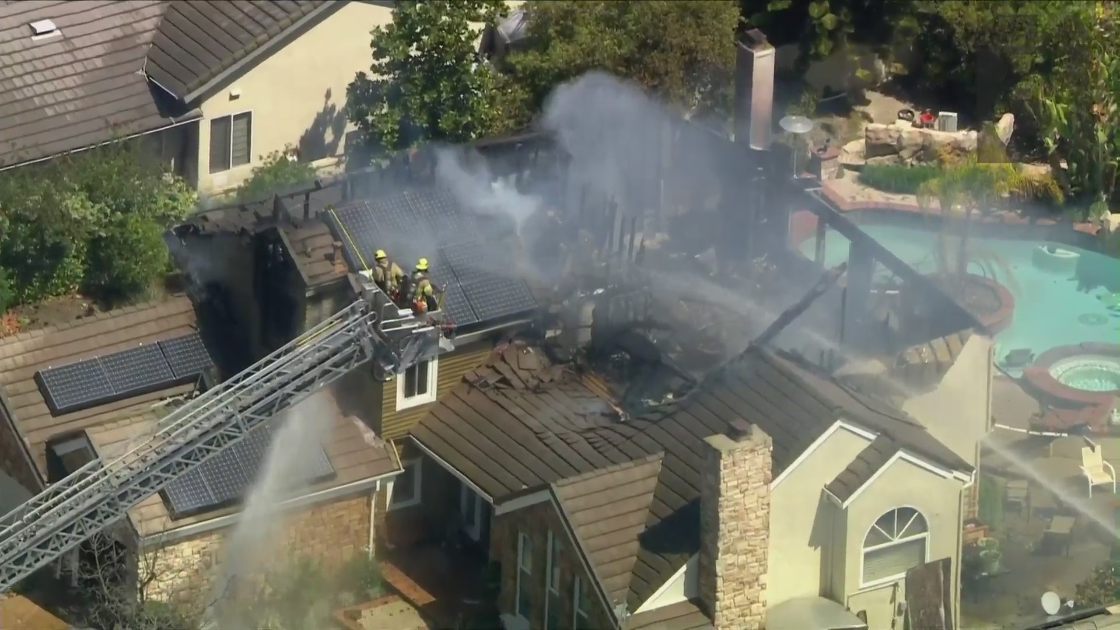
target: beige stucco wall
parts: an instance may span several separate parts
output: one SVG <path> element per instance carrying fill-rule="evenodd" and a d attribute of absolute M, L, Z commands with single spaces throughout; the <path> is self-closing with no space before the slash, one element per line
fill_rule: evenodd
<path fill-rule="evenodd" d="M 772 606 L 793 598 L 828 593 L 827 576 L 833 563 L 828 551 L 828 541 L 837 510 L 824 498 L 823 487 L 843 471 L 869 442 L 864 438 L 841 427 L 824 441 L 817 449 L 774 488 L 771 498 L 771 508 L 768 595 L 767 605 Z M 822 590 L 822 579 L 827 583 Z"/>
<path fill-rule="evenodd" d="M 369 543 L 372 493 L 362 493 L 325 503 L 311 506 L 285 516 L 284 528 L 275 545 L 273 559 L 278 562 L 304 557 L 320 562 L 326 568 L 337 567 L 359 553 L 366 553 Z M 138 575 L 142 584 L 150 578 L 144 593 L 149 599 L 197 606 L 206 595 L 205 588 L 208 580 L 213 578 L 225 557 L 224 545 L 233 528 L 227 527 L 163 545 L 154 544 L 145 551 L 139 563 Z"/>
<path fill-rule="evenodd" d="M 328 169 L 335 167 L 343 154 L 345 133 L 354 129 L 345 119 L 346 88 L 358 71 L 368 71 L 371 64 L 370 33 L 374 27 L 391 23 L 391 3 L 348 2 L 334 13 L 242 75 L 231 80 L 203 102 L 201 108 L 206 119 L 199 127 L 198 184 L 200 191 L 211 193 L 234 187 L 249 177 L 261 156 L 284 148 L 289 144 L 299 147 L 302 136 L 314 125 L 327 128 L 325 133 L 311 133 L 325 140 L 325 149 L 320 142 L 305 142 L 305 147 L 326 150 L 326 156 L 315 161 L 316 166 Z M 209 174 L 210 119 L 246 111 L 253 111 L 251 163 L 219 173 Z M 240 98 L 230 100 L 231 89 L 240 90 Z M 301 158 L 307 159 L 309 151 L 302 151 Z"/>
<path fill-rule="evenodd" d="M 902 623 L 891 625 L 896 602 L 905 600 L 904 587 L 901 582 L 861 590 L 862 550 L 865 536 L 874 522 L 887 512 L 900 507 L 913 507 L 926 518 L 930 533 L 927 560 L 950 558 L 954 569 L 952 582 L 954 619 L 954 628 L 959 626 L 959 573 L 956 569 L 960 561 L 962 508 L 961 501 L 962 482 L 953 478 L 944 478 L 900 458 L 887 468 L 858 495 L 846 510 L 846 566 L 844 572 L 844 589 L 847 607 L 854 612 L 866 610 L 870 630 L 890 630 Z"/>

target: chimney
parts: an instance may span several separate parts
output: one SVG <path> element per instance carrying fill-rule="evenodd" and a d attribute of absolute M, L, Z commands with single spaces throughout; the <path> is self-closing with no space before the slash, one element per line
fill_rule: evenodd
<path fill-rule="evenodd" d="M 335 271 L 341 273 L 346 273 L 347 269 L 343 255 L 343 244 L 339 241 L 333 241 L 332 243 L 331 260 L 334 264 Z"/>
<path fill-rule="evenodd" d="M 775 63 L 775 50 L 760 30 L 752 29 L 745 33 L 743 40 L 737 43 L 737 57 L 736 62 L 734 123 L 736 144 L 749 143 L 750 148 L 757 150 L 767 150 L 771 143 Z"/>
<path fill-rule="evenodd" d="M 701 543 L 698 561 L 698 588 L 701 601 L 715 628 L 735 628 L 739 630 L 761 630 L 765 624 L 768 563 L 772 439 L 765 432 L 743 420 L 732 421 L 726 436 L 719 434 L 706 438 L 706 453 L 702 470 L 700 504 Z"/>

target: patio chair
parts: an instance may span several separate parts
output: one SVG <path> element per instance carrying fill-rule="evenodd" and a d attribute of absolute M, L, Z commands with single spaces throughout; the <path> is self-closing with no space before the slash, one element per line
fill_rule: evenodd
<path fill-rule="evenodd" d="M 1103 459 L 1099 445 L 1094 447 L 1087 446 L 1082 448 L 1082 461 L 1081 470 L 1087 480 L 1089 487 L 1089 497 L 1092 498 L 1092 490 L 1093 486 L 1111 484 L 1115 495 L 1116 491 L 1116 473 L 1114 467 Z"/>

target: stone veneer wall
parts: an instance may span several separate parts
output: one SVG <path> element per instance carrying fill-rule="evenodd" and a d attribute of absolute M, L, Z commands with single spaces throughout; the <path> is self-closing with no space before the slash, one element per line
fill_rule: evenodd
<path fill-rule="evenodd" d="M 307 557 L 322 563 L 327 570 L 338 567 L 358 553 L 366 553 L 369 542 L 371 492 L 315 505 L 287 515 L 283 531 L 272 555 L 272 562 L 282 562 L 299 557 Z M 155 578 L 145 589 L 145 595 L 152 600 L 196 604 L 205 596 L 206 581 L 213 575 L 213 569 L 223 561 L 225 538 L 232 533 L 232 528 L 227 527 L 175 542 L 163 547 L 147 550 L 140 562 L 139 580 L 151 575 Z"/>
<path fill-rule="evenodd" d="M 533 618 L 529 620 L 533 630 L 544 627 L 547 556 L 547 532 L 551 530 L 554 537 L 565 546 L 561 556 L 562 573 L 560 581 L 561 628 L 570 627 L 573 619 L 573 599 L 574 577 L 578 574 L 587 586 L 587 593 L 592 602 L 591 628 L 612 628 L 611 616 L 603 607 L 600 599 L 595 593 L 595 586 L 584 569 L 574 543 L 569 537 L 551 501 L 545 502 L 495 517 L 491 529 L 491 559 L 501 564 L 501 592 L 499 596 L 499 609 L 502 614 L 513 615 L 515 610 L 516 585 L 518 568 L 518 532 L 527 533 L 532 543 L 532 575 L 530 583 Z"/>
<path fill-rule="evenodd" d="M 765 622 L 770 518 L 770 484 L 772 477 L 772 439 L 757 427 L 742 427 L 739 438 L 717 435 L 706 438 L 708 448 L 701 473 L 701 545 L 698 561 L 698 586 L 700 598 L 717 629 L 734 628 L 738 630 L 761 630 Z"/>

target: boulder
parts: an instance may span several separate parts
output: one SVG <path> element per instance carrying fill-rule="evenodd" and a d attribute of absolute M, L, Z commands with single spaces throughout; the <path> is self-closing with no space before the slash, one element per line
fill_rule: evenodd
<path fill-rule="evenodd" d="M 1004 113 L 996 124 L 996 133 L 1002 143 L 1006 146 L 1009 142 L 1014 130 L 1015 118 L 1012 113 Z"/>
<path fill-rule="evenodd" d="M 899 162 L 908 164 L 915 162 L 935 162 L 943 156 L 963 158 L 977 150 L 977 135 L 976 131 L 954 132 L 945 132 L 902 125 L 869 124 L 865 129 L 865 158 L 870 164 L 872 158 L 896 156 Z"/>
<path fill-rule="evenodd" d="M 838 159 L 840 166 L 857 169 L 865 163 L 865 139 L 858 139 L 845 144 L 842 148 Z"/>

